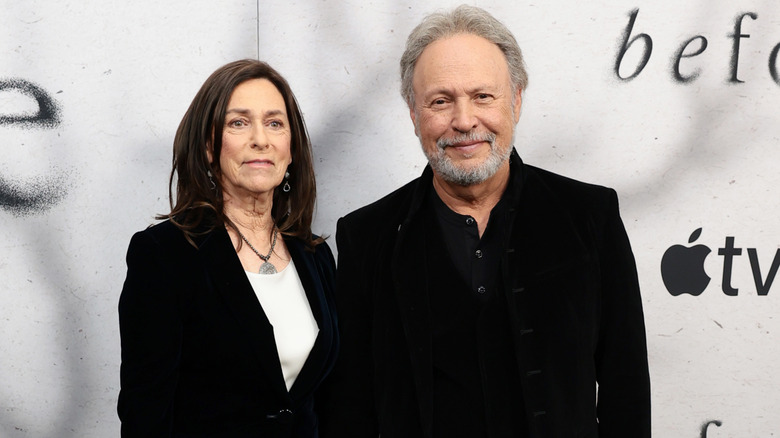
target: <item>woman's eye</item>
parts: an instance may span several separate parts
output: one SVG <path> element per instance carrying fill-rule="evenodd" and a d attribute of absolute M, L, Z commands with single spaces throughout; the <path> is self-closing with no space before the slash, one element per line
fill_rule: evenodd
<path fill-rule="evenodd" d="M 279 128 L 283 127 L 283 125 L 281 121 L 275 120 L 273 120 L 269 122 L 269 126 L 273 128 Z"/>
<path fill-rule="evenodd" d="M 238 119 L 230 122 L 229 125 L 231 127 L 239 128 L 244 126 L 247 124 L 242 120 Z"/>

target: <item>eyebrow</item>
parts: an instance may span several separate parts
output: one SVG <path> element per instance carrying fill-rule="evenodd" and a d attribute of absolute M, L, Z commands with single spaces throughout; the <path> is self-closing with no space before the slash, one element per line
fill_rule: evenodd
<path fill-rule="evenodd" d="M 428 91 L 428 92 L 423 94 L 424 97 L 429 98 L 432 96 L 439 94 L 449 95 L 452 94 L 452 89 L 447 87 L 440 87 L 433 89 Z"/>
<path fill-rule="evenodd" d="M 501 87 L 492 86 L 487 84 L 479 84 L 464 91 L 470 95 L 483 92 L 488 93 L 495 93 L 496 91 L 501 89 Z M 440 94 L 448 96 L 457 93 L 452 87 L 446 86 L 441 86 L 431 90 L 423 95 L 424 98 L 429 98 L 435 95 L 439 95 Z"/>
<path fill-rule="evenodd" d="M 253 112 L 251 110 L 242 108 L 235 108 L 226 110 L 226 114 L 235 113 L 243 115 L 249 115 Z M 283 111 L 278 109 L 272 109 L 274 110 L 269 110 L 263 113 L 263 116 L 266 117 L 284 115 L 286 114 Z"/>

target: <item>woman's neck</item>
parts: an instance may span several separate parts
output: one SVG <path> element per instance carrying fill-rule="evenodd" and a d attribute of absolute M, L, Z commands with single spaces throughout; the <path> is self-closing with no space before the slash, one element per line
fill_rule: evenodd
<path fill-rule="evenodd" d="M 224 211 L 227 217 L 237 226 L 256 232 L 273 229 L 274 224 L 272 213 L 273 200 L 271 196 L 260 196 L 234 197 L 226 195 L 224 199 Z"/>

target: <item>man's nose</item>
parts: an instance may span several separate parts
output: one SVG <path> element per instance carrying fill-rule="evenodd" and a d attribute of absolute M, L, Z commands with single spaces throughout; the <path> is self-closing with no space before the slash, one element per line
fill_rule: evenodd
<path fill-rule="evenodd" d="M 464 99 L 459 99 L 454 103 L 452 119 L 452 128 L 460 132 L 468 132 L 477 127 L 478 121 L 474 110 L 473 104 L 470 100 Z"/>

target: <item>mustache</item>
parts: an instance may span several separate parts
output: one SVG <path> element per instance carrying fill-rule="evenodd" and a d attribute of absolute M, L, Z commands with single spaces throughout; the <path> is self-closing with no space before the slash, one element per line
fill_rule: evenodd
<path fill-rule="evenodd" d="M 479 132 L 473 131 L 471 132 L 462 134 L 449 138 L 439 138 L 436 143 L 438 148 L 442 149 L 459 143 L 475 141 L 484 141 L 489 143 L 492 147 L 497 136 L 491 132 Z"/>

